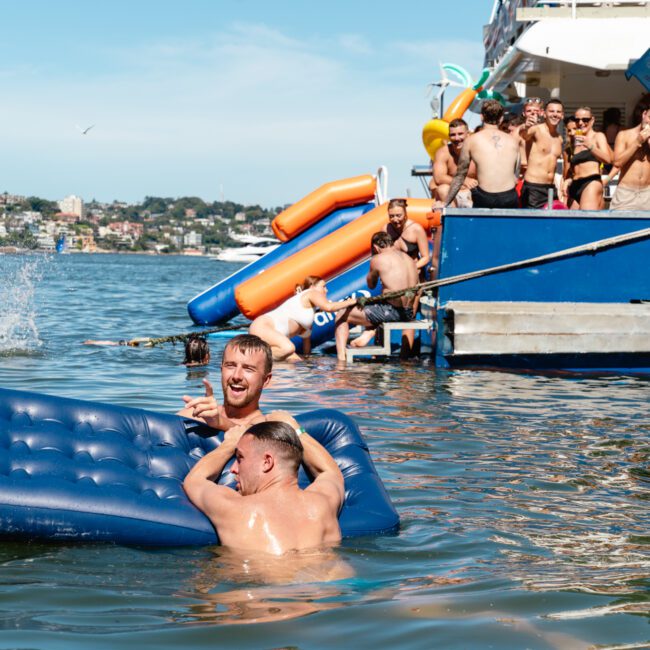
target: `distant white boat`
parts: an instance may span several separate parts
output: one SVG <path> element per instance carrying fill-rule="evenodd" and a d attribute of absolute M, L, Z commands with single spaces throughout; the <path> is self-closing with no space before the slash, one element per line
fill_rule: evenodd
<path fill-rule="evenodd" d="M 269 239 L 245 246 L 225 248 L 212 257 L 218 261 L 239 262 L 251 262 L 276 249 L 280 245 L 277 240 Z"/>

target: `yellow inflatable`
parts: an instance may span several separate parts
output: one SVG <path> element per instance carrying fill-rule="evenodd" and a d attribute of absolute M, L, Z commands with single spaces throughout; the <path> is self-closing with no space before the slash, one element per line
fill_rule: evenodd
<path fill-rule="evenodd" d="M 429 157 L 433 160 L 435 153 L 449 138 L 449 122 L 462 117 L 477 96 L 481 97 L 488 96 L 483 89 L 483 85 L 489 76 L 489 69 L 484 69 L 478 82 L 471 87 L 465 88 L 454 100 L 447 109 L 441 119 L 433 119 L 425 124 L 422 134 L 422 140 Z M 460 77 L 467 83 L 471 84 L 471 78 L 468 73 L 458 66 L 445 63 L 442 67 Z M 505 104 L 505 100 L 498 93 L 490 91 L 491 96 Z"/>
<path fill-rule="evenodd" d="M 449 122 L 442 119 L 433 119 L 425 124 L 422 134 L 422 140 L 425 148 L 431 159 L 433 159 L 436 151 L 442 146 L 449 137 Z"/>

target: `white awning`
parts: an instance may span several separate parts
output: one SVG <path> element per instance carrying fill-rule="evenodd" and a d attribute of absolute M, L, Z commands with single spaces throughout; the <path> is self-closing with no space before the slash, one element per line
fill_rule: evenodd
<path fill-rule="evenodd" d="M 603 70 L 626 70 L 631 60 L 640 58 L 648 47 L 650 40 L 650 20 L 642 18 L 589 19 L 585 18 L 575 19 L 565 18 L 542 20 L 530 26 L 515 43 L 514 47 L 525 54 L 535 57 L 552 59 Z"/>

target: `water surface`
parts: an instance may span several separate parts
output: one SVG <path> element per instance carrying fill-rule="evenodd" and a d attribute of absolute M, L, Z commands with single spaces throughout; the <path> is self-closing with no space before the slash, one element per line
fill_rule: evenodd
<path fill-rule="evenodd" d="M 374 462 L 400 514 L 403 526 L 397 536 L 345 540 L 336 557 L 353 568 L 356 578 L 326 584 L 308 579 L 269 583 L 252 566 L 239 566 L 220 548 L 154 550 L 103 545 L 0 544 L 0 648 L 213 648 L 348 647 L 397 648 L 637 648 L 649 646 L 650 489 L 650 382 L 634 377 L 573 378 L 470 371 L 436 371 L 428 360 L 385 364 L 356 362 L 345 370 L 337 369 L 334 358 L 319 355 L 300 365 L 279 365 L 262 403 L 265 409 L 283 408 L 299 413 L 321 407 L 336 407 L 355 418 L 368 442 Z M 178 333 L 191 329 L 184 305 L 188 299 L 237 267 L 201 258 L 110 255 L 0 256 L 0 386 L 171 412 L 181 407 L 182 394 L 198 394 L 205 375 L 219 384 L 218 360 L 224 340 L 211 341 L 213 359 L 207 369 L 187 370 L 182 364 L 182 345 L 151 349 L 81 346 L 83 339 L 117 339 Z"/>

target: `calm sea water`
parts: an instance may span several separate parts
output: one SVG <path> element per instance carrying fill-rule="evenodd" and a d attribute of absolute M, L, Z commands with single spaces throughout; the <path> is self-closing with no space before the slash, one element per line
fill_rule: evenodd
<path fill-rule="evenodd" d="M 396 536 L 347 540 L 336 554 L 354 568 L 357 578 L 333 584 L 309 583 L 264 584 L 250 575 L 235 576 L 218 549 L 151 550 L 105 545 L 0 544 L 0 648 L 267 648 L 579 648 L 650 648 L 650 470 L 650 381 L 635 377 L 572 378 L 469 371 L 437 372 L 427 360 L 398 364 L 359 363 L 339 371 L 333 358 L 317 355 L 302 365 L 277 367 L 262 406 L 267 409 L 282 408 L 298 413 L 327 405 L 352 414 L 366 436 L 374 461 L 402 518 L 401 532 Z M 212 341 L 213 361 L 207 369 L 189 371 L 181 365 L 182 347 L 143 349 L 82 346 L 82 340 L 166 335 L 190 330 L 184 303 L 191 297 L 237 267 L 200 258 L 123 255 L 0 256 L 0 382 L 0 386 L 172 412 L 181 406 L 181 394 L 198 394 L 204 375 L 218 382 L 221 340 Z"/>

